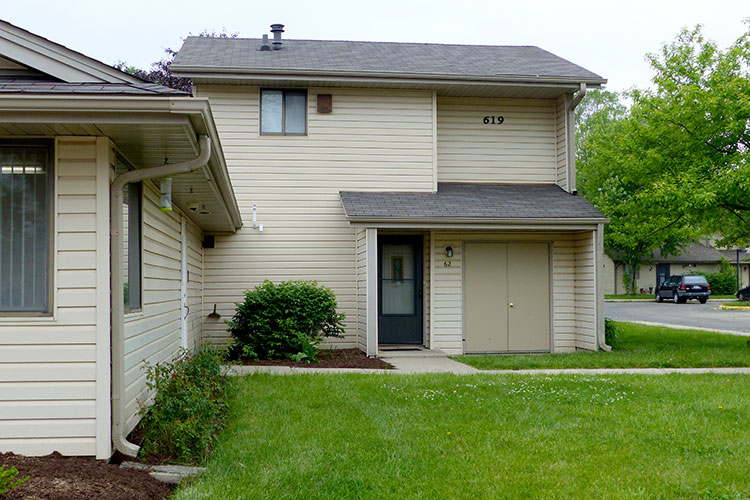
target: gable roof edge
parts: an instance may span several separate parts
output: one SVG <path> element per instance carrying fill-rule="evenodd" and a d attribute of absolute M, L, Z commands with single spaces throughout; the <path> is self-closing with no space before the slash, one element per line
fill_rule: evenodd
<path fill-rule="evenodd" d="M 125 83 L 144 83 L 141 79 L 116 69 L 104 63 L 40 36 L 18 27 L 6 21 L 0 20 L 0 54 L 9 59 L 47 74 L 66 82 Z"/>

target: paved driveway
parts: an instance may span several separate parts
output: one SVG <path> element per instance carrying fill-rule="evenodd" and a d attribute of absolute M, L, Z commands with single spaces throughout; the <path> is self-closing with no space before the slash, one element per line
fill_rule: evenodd
<path fill-rule="evenodd" d="M 659 303 L 648 301 L 640 302 L 605 302 L 605 315 L 613 320 L 624 321 L 641 321 L 670 324 L 674 325 L 750 333 L 750 311 L 740 310 L 741 311 L 718 310 L 720 303 L 710 301 L 706 304 L 701 304 L 696 301 L 690 301 L 684 304 L 676 304 L 669 302 Z"/>

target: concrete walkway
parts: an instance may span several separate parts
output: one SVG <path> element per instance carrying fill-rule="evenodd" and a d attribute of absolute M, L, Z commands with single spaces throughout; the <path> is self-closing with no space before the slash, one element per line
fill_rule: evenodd
<path fill-rule="evenodd" d="M 613 368 L 591 369 L 538 369 L 516 370 L 480 370 L 465 364 L 453 360 L 447 357 L 428 356 L 422 357 L 417 356 L 409 357 L 400 356 L 392 358 L 381 358 L 397 367 L 393 370 L 330 368 L 302 368 L 271 366 L 232 366 L 228 368 L 228 373 L 232 375 L 245 375 L 255 373 L 267 373 L 283 375 L 322 373 L 333 374 L 345 373 L 378 374 L 405 374 L 446 373 L 467 375 L 476 374 L 519 375 L 595 375 L 628 374 L 663 375 L 672 373 L 695 374 L 715 373 L 724 374 L 750 374 L 750 367 L 704 368 Z"/>

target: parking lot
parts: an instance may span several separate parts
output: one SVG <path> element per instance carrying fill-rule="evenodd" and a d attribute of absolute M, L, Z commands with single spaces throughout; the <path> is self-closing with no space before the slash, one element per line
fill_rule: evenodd
<path fill-rule="evenodd" d="M 718 309 L 721 303 L 710 301 L 706 304 L 701 304 L 696 301 L 692 300 L 684 304 L 675 304 L 670 302 L 658 303 L 650 301 L 626 302 L 605 302 L 605 315 L 613 320 L 622 321 L 640 321 L 669 324 L 673 325 L 750 333 L 750 311 L 744 310 L 722 310 Z"/>

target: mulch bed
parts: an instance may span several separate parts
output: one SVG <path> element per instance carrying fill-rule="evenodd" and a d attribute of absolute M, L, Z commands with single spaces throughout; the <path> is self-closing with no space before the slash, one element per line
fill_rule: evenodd
<path fill-rule="evenodd" d="M 0 465 L 16 468 L 19 472 L 18 477 L 30 476 L 29 480 L 3 496 L 3 500 L 16 500 L 20 499 L 31 500 L 90 500 L 94 499 L 121 500 L 161 500 L 167 498 L 171 492 L 168 486 L 151 477 L 147 472 L 133 469 L 121 469 L 117 466 L 100 461 L 78 457 L 65 457 L 57 453 L 41 457 L 27 457 L 10 453 L 0 453 Z"/>
<path fill-rule="evenodd" d="M 276 366 L 288 366 L 300 368 L 353 368 L 376 369 L 394 369 L 392 365 L 378 358 L 368 358 L 367 355 L 358 349 L 335 349 L 331 350 L 322 350 L 318 356 L 319 361 L 316 363 L 298 363 L 292 360 L 284 359 L 266 360 L 250 361 L 244 360 L 241 362 L 245 365 Z"/>

